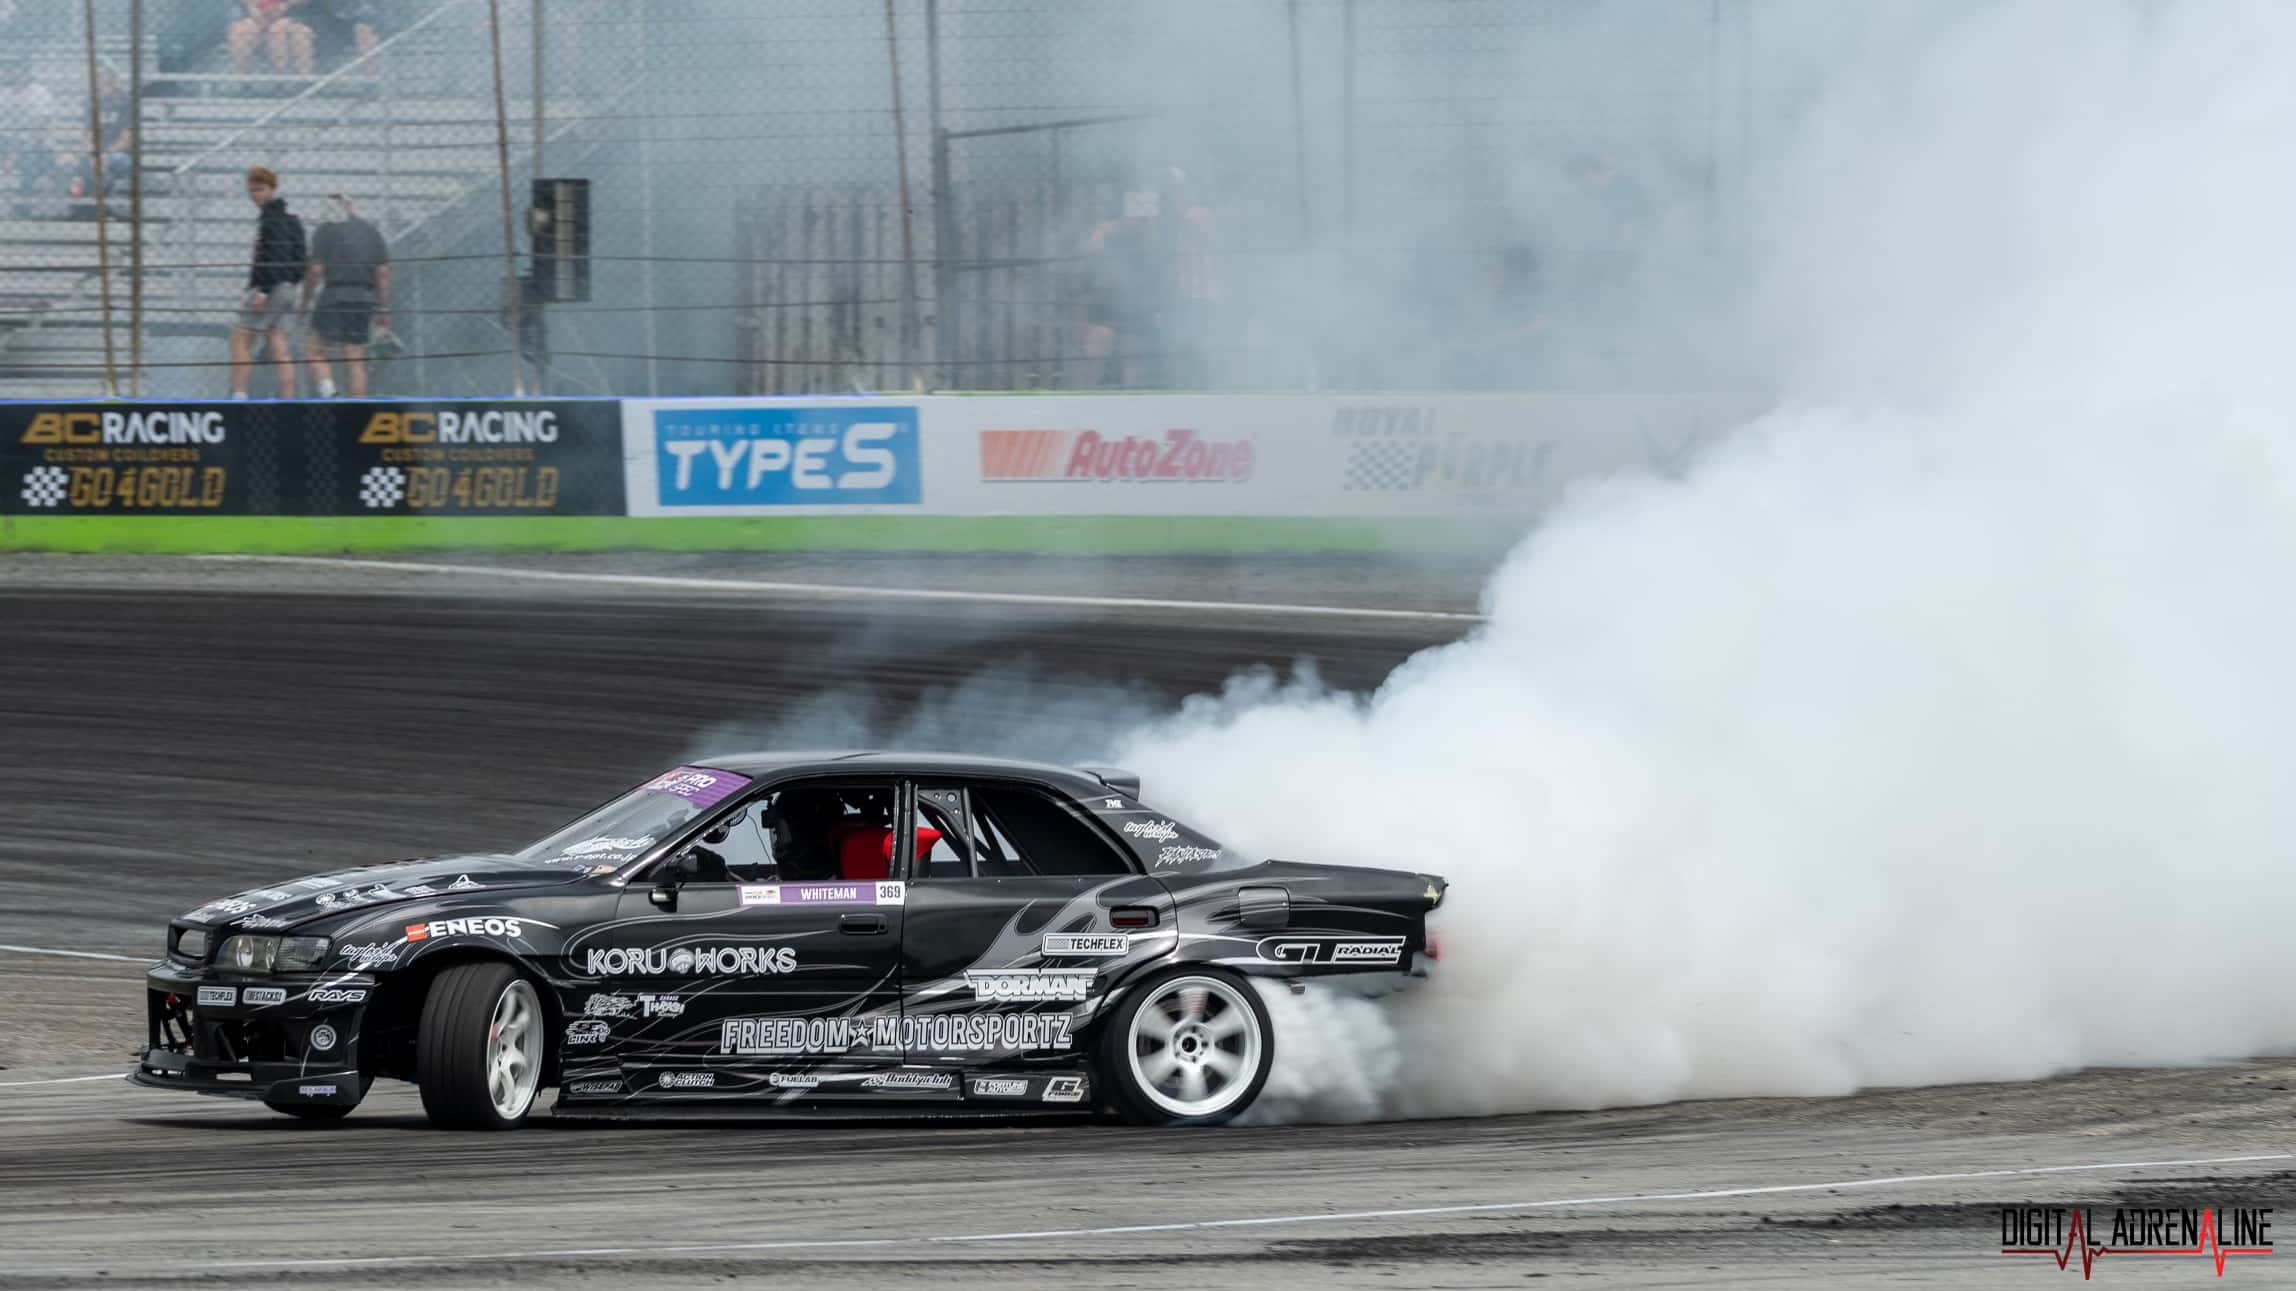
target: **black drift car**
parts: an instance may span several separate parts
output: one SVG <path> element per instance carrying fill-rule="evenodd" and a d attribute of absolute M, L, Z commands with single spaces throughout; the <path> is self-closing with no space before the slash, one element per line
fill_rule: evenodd
<path fill-rule="evenodd" d="M 553 1114 L 620 1117 L 813 1112 L 1108 1110 L 1150 1124 L 1216 1124 L 1244 1110 L 1262 1090 L 1275 1054 L 1268 1013 L 1249 979 L 1323 978 L 1338 986 L 1380 993 L 1428 971 L 1426 920 L 1446 885 L 1426 874 L 1249 859 L 1137 800 L 1138 779 L 1124 773 L 939 755 L 746 755 L 670 770 L 519 852 L 394 862 L 269 885 L 205 904 L 170 924 L 166 957 L 147 972 L 149 1045 L 131 1076 L 140 1085 L 257 1099 L 286 1114 L 327 1120 L 348 1114 L 378 1076 L 414 1081 L 434 1125 L 482 1130 L 518 1127 L 544 1087 L 560 1090 Z"/>

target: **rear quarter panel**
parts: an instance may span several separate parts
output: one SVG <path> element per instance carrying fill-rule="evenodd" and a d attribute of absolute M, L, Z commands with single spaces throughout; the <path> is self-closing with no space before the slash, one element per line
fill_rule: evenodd
<path fill-rule="evenodd" d="M 1399 871 L 1269 861 L 1243 869 L 1192 876 L 1159 875 L 1174 896 L 1180 937 L 1174 956 L 1177 961 L 1216 964 L 1258 977 L 1399 977 L 1409 974 L 1426 948 L 1426 918 L 1442 887 L 1428 876 Z"/>

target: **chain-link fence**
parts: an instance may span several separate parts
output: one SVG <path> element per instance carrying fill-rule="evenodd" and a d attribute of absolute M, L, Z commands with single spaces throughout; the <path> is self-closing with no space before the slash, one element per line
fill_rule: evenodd
<path fill-rule="evenodd" d="M 1722 238 L 1766 104 L 1752 0 L 471 0 L 0 0 L 8 220 L 0 220 L 0 393 L 217 396 L 234 387 L 229 335 L 247 322 L 257 396 L 280 388 L 272 345 L 286 346 L 300 390 L 312 389 L 309 321 L 289 311 L 275 343 L 244 300 L 258 216 L 244 189 L 248 166 L 267 165 L 313 236 L 351 204 L 390 244 L 389 326 L 368 358 L 376 394 L 700 394 L 910 388 L 1165 388 L 1661 384 L 1680 376 L 1639 290 L 1659 268 L 1677 277 Z M 591 292 L 580 302 L 547 301 L 532 274 L 526 206 L 536 176 L 589 180 Z M 94 101 L 106 146 L 84 145 Z"/>

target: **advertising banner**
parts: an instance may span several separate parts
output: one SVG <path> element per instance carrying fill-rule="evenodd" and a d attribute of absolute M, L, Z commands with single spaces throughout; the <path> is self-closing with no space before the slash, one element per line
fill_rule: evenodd
<path fill-rule="evenodd" d="M 109 403 L 83 406 L 63 404 L 0 404 L 0 510 L 26 513 L 127 515 L 146 514 L 260 515 L 277 506 L 280 468 L 278 445 L 255 431 L 249 405 L 209 404 L 138 405 Z"/>
<path fill-rule="evenodd" d="M 352 412 L 333 427 L 341 458 L 325 508 L 335 514 L 487 515 L 622 515 L 620 415 L 616 400 L 331 405 Z"/>
<path fill-rule="evenodd" d="M 623 460 L 630 514 L 642 516 L 740 516 L 918 512 L 929 499 L 918 400 L 772 400 L 625 400 Z"/>
<path fill-rule="evenodd" d="M 0 405 L 0 511 L 29 515 L 619 515 L 623 513 L 619 404 L 606 401 L 410 402 L 365 401 L 41 404 Z"/>
<path fill-rule="evenodd" d="M 1704 397 L 1556 395 L 1190 395 L 925 399 L 926 462 L 935 511 L 972 515 L 1262 516 L 1339 518 L 1532 516 L 1554 504 L 1572 481 L 1624 472 L 1669 472 L 1752 408 Z"/>

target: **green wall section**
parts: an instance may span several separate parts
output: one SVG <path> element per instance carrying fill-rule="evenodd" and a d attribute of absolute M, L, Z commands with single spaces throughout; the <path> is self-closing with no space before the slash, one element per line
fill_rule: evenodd
<path fill-rule="evenodd" d="M 0 552 L 307 554 L 441 550 L 674 550 L 1017 551 L 1090 554 L 1424 550 L 1503 550 L 1524 532 L 1521 520 L 1413 519 L 1340 521 L 1296 518 L 801 516 L 717 518 L 545 517 L 289 517 L 0 515 Z"/>

